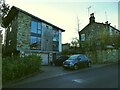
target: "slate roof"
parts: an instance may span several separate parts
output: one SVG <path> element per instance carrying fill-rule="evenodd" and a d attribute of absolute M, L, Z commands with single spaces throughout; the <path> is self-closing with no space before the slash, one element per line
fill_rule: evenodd
<path fill-rule="evenodd" d="M 84 30 L 90 25 L 92 24 L 101 25 L 107 25 L 105 23 L 93 22 L 95 23 L 90 23 L 85 26 L 80 32 L 79 30 L 79 33 Z M 109 24 L 108 24 L 111 28 L 112 26 L 112 28 L 120 33 L 120 30 L 117 29 Z"/>
<path fill-rule="evenodd" d="M 42 19 L 31 14 L 17 7 L 13 6 L 12 7 L 8 14 L 3 21 L 3 24 L 6 28 L 8 26 L 10 22 L 14 19 L 18 12 L 21 12 L 31 17 L 41 21 L 47 24 L 59 29 L 63 32 L 66 31 L 62 29 L 57 26 L 46 21 Z"/>

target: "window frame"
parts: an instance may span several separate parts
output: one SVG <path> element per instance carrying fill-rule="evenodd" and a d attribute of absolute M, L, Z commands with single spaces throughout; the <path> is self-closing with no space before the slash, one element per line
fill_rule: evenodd
<path fill-rule="evenodd" d="M 34 19 L 31 21 L 31 28 L 30 31 L 31 33 L 30 33 L 30 48 L 31 50 L 41 50 L 41 34 L 42 34 L 42 22 L 35 20 Z M 35 40 L 32 40 L 33 37 L 35 38 Z M 36 25 L 34 25 L 34 21 Z M 33 30 L 35 30 L 35 32 Z M 36 42 L 34 43 L 34 41 Z M 34 28 L 36 28 L 34 29 Z M 33 24 L 32 23 L 33 23 Z M 35 26 L 35 27 L 34 26 Z M 33 29 L 33 30 L 32 30 Z M 36 29 L 36 30 L 35 29 Z M 35 44 L 35 45 L 34 44 Z M 33 45 L 33 46 L 32 46 Z"/>
<path fill-rule="evenodd" d="M 42 33 L 42 22 L 34 20 L 31 21 L 31 33 L 40 34 Z M 34 25 L 32 24 L 34 22 L 36 23 L 36 26 L 34 28 L 32 27 Z M 33 29 L 36 31 L 33 31 Z M 37 32 L 40 31 L 40 33 Z M 35 29 L 34 28 L 35 28 Z M 35 30 L 36 29 L 36 30 Z"/>

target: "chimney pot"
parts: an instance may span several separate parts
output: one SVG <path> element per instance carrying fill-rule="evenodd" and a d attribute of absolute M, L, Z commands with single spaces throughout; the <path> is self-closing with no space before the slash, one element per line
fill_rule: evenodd
<path fill-rule="evenodd" d="M 90 16 L 89 21 L 90 23 L 94 23 L 95 21 L 94 13 L 91 13 Z"/>
<path fill-rule="evenodd" d="M 108 24 L 108 21 L 106 21 L 105 24 Z"/>

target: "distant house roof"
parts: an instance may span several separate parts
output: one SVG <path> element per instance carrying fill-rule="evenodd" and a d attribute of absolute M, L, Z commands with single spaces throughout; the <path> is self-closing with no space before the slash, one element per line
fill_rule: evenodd
<path fill-rule="evenodd" d="M 92 24 L 101 25 L 107 25 L 105 23 L 93 22 L 95 23 L 90 23 L 85 26 L 80 32 L 79 30 L 79 33 L 86 29 L 87 28 Z M 109 24 L 107 24 L 115 30 L 119 32 L 120 32 L 120 30 L 117 29 Z"/>
<path fill-rule="evenodd" d="M 120 32 L 120 30 L 119 30 L 114 27 L 110 25 L 110 22 L 109 24 L 107 20 L 105 23 L 103 23 L 95 22 L 95 20 L 94 13 L 92 13 L 91 15 L 90 13 L 89 24 L 84 27 L 79 33 L 83 31 L 87 28 L 88 28 L 92 25 L 94 24 L 97 25 L 106 26 L 107 25 L 111 27 L 115 30 L 119 32 Z"/>
<path fill-rule="evenodd" d="M 33 18 L 34 18 L 43 22 L 54 27 L 59 29 L 63 32 L 66 31 L 62 29 L 57 26 L 50 23 L 44 20 L 33 15 L 17 7 L 13 6 L 12 7 L 5 19 L 3 21 L 4 26 L 7 27 L 12 20 L 13 20 L 16 15 L 17 15 L 18 11 L 26 14 L 32 17 Z"/>

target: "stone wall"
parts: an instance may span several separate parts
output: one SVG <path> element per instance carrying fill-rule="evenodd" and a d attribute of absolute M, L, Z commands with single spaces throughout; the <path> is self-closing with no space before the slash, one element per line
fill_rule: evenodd
<path fill-rule="evenodd" d="M 18 27 L 17 40 L 17 50 L 29 50 L 30 48 L 30 35 L 31 21 L 31 17 L 21 12 L 19 12 L 18 15 Z"/>
<path fill-rule="evenodd" d="M 110 49 L 106 50 L 98 50 L 95 52 L 86 52 L 86 54 L 92 61 L 92 63 L 106 63 L 106 62 L 110 63 L 117 62 L 119 59 L 119 50 L 117 49 Z"/>

